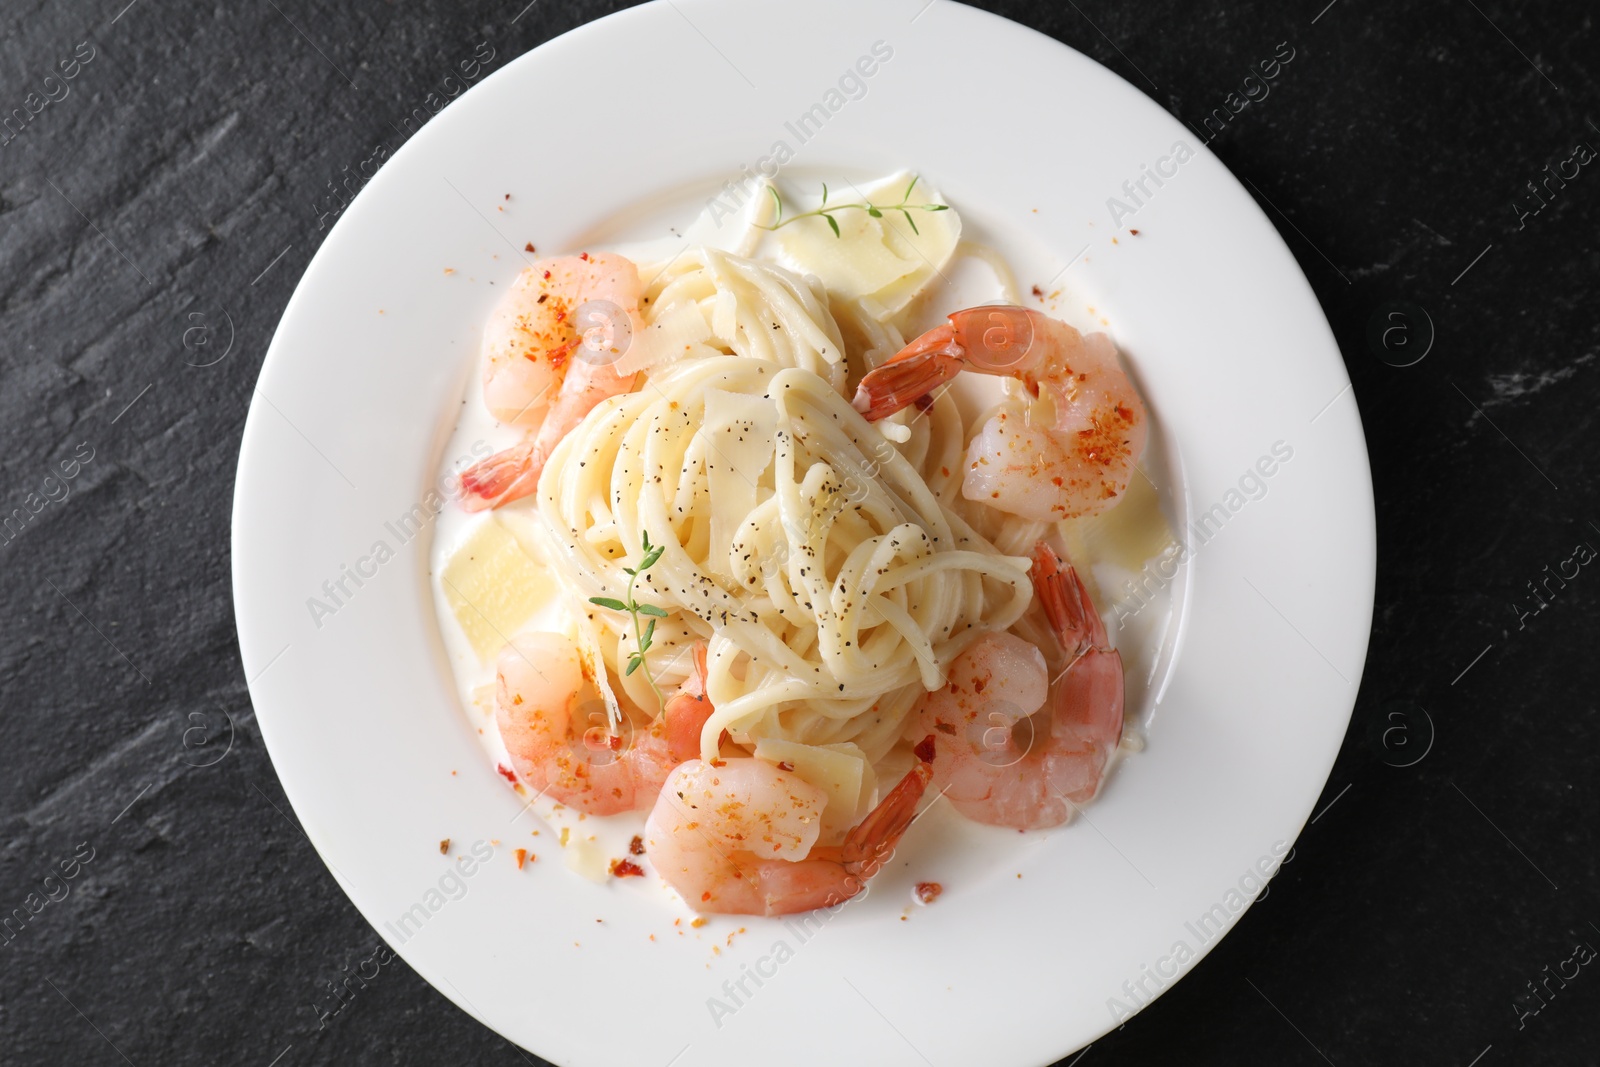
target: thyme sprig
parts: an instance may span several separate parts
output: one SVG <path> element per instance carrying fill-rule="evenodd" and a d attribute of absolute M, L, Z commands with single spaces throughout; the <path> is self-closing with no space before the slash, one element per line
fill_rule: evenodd
<path fill-rule="evenodd" d="M 626 612 L 631 616 L 636 643 L 636 651 L 630 654 L 624 673 L 630 675 L 642 667 L 648 684 L 660 704 L 664 707 L 665 699 L 653 676 L 645 655 L 651 647 L 657 620 L 668 617 L 668 611 L 654 605 L 638 603 L 634 596 L 634 589 L 638 576 L 655 564 L 664 552 L 665 546 L 659 545 L 652 546 L 648 533 L 641 531 L 642 555 L 637 567 L 625 567 L 624 571 L 630 576 L 626 591 L 627 601 L 606 597 L 590 597 L 590 603 L 612 610 Z M 649 617 L 648 623 L 641 628 L 641 616 Z"/>
<path fill-rule="evenodd" d="M 799 220 L 811 217 L 821 217 L 825 219 L 837 237 L 842 237 L 841 229 L 832 212 L 852 209 L 865 210 L 872 218 L 883 218 L 885 211 L 900 211 L 913 231 L 920 236 L 920 232 L 911 211 L 925 211 L 932 212 L 948 210 L 948 205 L 935 203 L 910 204 L 909 198 L 918 181 L 918 176 L 913 176 L 898 204 L 878 206 L 868 202 L 828 205 L 828 189 L 826 183 L 822 183 L 822 205 L 814 210 L 784 218 L 784 203 L 776 187 L 770 183 L 766 187 L 773 199 L 776 210 L 776 217 L 771 225 L 758 224 L 758 228 L 774 231 Z"/>

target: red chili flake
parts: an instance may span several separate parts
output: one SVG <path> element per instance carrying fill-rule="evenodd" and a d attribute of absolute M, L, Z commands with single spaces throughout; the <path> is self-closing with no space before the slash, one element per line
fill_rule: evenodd
<path fill-rule="evenodd" d="M 985 679 L 979 678 L 975 678 L 973 682 L 973 688 L 976 693 L 982 693 L 986 685 Z"/>
<path fill-rule="evenodd" d="M 439 850 L 441 854 L 447 854 L 450 846 L 450 839 L 446 838 L 441 840 L 439 844 Z"/>
<path fill-rule="evenodd" d="M 627 859 L 612 860 L 610 871 L 614 877 L 644 876 L 644 870 L 638 865 Z"/>
<path fill-rule="evenodd" d="M 914 753 L 922 762 L 932 763 L 936 754 L 935 738 L 930 734 L 915 746 Z"/>
<path fill-rule="evenodd" d="M 507 193 L 508 194 L 504 194 L 504 200 L 509 201 L 510 197 L 511 199 L 511 194 Z"/>
<path fill-rule="evenodd" d="M 793 763 L 789 761 L 780 761 L 778 764 L 779 769 L 785 771 L 790 772 L 794 771 L 795 768 Z"/>
<path fill-rule="evenodd" d="M 519 848 L 514 850 L 514 857 L 517 869 L 520 870 L 524 867 L 528 854 L 526 849 Z"/>
<path fill-rule="evenodd" d="M 509 782 L 514 785 L 517 784 L 517 778 L 513 771 L 501 764 L 497 764 L 496 771 Z"/>
<path fill-rule="evenodd" d="M 543 304 L 548 298 L 549 294 L 545 293 L 540 295 L 536 303 Z"/>
<path fill-rule="evenodd" d="M 548 269 L 543 272 L 543 278 L 547 280 L 552 277 L 552 272 Z"/>
<path fill-rule="evenodd" d="M 536 249 L 531 241 L 525 244 L 525 251 L 529 253 L 536 253 Z"/>
<path fill-rule="evenodd" d="M 1032 286 L 1032 295 L 1037 299 L 1043 301 L 1045 295 L 1041 288 L 1036 284 Z"/>
<path fill-rule="evenodd" d="M 642 855 L 646 852 L 641 836 L 635 835 L 632 839 L 629 846 L 629 851 L 631 855 Z"/>
<path fill-rule="evenodd" d="M 918 882 L 914 888 L 914 895 L 917 902 L 924 905 L 930 904 L 938 899 L 943 890 L 942 884 L 935 882 Z"/>
<path fill-rule="evenodd" d="M 925 395 L 917 398 L 914 402 L 919 411 L 925 412 L 931 408 L 935 402 L 931 395 Z"/>
<path fill-rule="evenodd" d="M 1130 234 L 1136 236 L 1141 232 L 1137 229 L 1130 229 Z"/>
<path fill-rule="evenodd" d="M 702 893 L 702 902 L 708 902 L 711 898 L 711 894 L 708 890 Z M 690 925 L 701 925 L 704 923 L 700 919 Z"/>
<path fill-rule="evenodd" d="M 579 257 L 582 260 L 587 262 L 589 259 L 588 252 L 582 252 Z"/>

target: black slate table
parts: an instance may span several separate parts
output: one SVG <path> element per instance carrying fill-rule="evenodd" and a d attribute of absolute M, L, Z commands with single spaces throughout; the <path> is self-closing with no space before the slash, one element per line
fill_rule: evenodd
<path fill-rule="evenodd" d="M 487 42 L 499 64 L 612 8 L 588 1 L 418 2 L 15 0 L 0 10 L 0 232 L 0 515 L 11 517 L 0 550 L 0 918 L 0 1064 L 534 1063 L 391 960 L 298 831 L 259 737 L 239 663 L 230 592 L 228 525 L 240 433 L 264 351 L 298 277 L 327 231 L 331 183 L 404 139 L 454 66 Z M 1596 834 L 1597 567 L 1574 560 L 1600 545 L 1596 316 L 1600 45 L 1591 4 L 1500 0 L 1082 3 L 991 5 L 1097 58 L 1188 124 L 1253 190 L 1313 284 L 1343 349 L 1366 429 L 1377 493 L 1380 557 L 1374 636 L 1351 727 L 1316 814 L 1267 894 L 1187 979 L 1084 1055 L 1087 1064 L 1592 1064 L 1600 1061 L 1600 972 L 1580 961 L 1600 943 Z M 374 977 L 332 1014 L 328 987 L 353 972 Z M 1295 57 L 1263 89 L 1249 77 L 1284 48 Z M 951 57 L 951 78 L 981 77 L 985 56 Z"/>

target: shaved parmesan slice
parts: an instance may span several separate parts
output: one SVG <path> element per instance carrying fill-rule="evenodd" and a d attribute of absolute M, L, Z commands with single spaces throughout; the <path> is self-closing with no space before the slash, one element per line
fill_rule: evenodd
<path fill-rule="evenodd" d="M 601 649 L 599 631 L 590 614 L 574 598 L 572 603 L 576 624 L 577 649 L 584 677 L 592 683 L 606 705 L 609 725 L 615 726 L 623 722 L 623 714 L 612 688 Z"/>
<path fill-rule="evenodd" d="M 665 308 L 658 308 L 651 312 L 645 325 L 616 364 L 619 373 L 628 374 L 662 363 L 685 359 L 701 358 L 718 354 L 718 350 L 707 344 L 711 336 L 711 329 L 699 304 L 692 301 L 678 301 Z"/>
<path fill-rule="evenodd" d="M 732 338 L 738 334 L 738 305 L 735 293 L 732 288 L 719 287 L 711 302 L 712 307 L 711 328 L 715 335 L 722 338 Z"/>
<path fill-rule="evenodd" d="M 840 843 L 862 814 L 863 786 L 868 784 L 872 772 L 861 749 L 853 744 L 811 746 L 783 739 L 763 738 L 756 743 L 755 757 L 772 763 L 790 766 L 797 777 L 820 789 L 827 795 L 819 843 L 829 845 Z"/>
<path fill-rule="evenodd" d="M 565 853 L 564 860 L 566 867 L 592 882 L 605 883 L 609 872 L 609 864 L 604 850 L 593 838 L 581 838 L 573 833 L 565 844 Z"/>
<path fill-rule="evenodd" d="M 706 394 L 703 428 L 707 440 L 708 489 L 711 501 L 709 565 L 721 576 L 730 578 L 739 571 L 731 560 L 735 532 L 758 504 L 758 486 L 776 451 L 777 410 L 773 400 L 710 388 Z"/>
<path fill-rule="evenodd" d="M 480 524 L 465 544 L 452 555 L 441 574 L 443 591 L 458 624 L 482 662 L 490 660 L 517 629 L 556 593 L 545 573 L 521 547 L 516 539 L 493 516 Z"/>
<path fill-rule="evenodd" d="M 825 745 L 820 747 L 829 750 L 846 754 L 860 760 L 862 767 L 862 774 L 860 791 L 856 806 L 856 817 L 849 822 L 851 827 L 865 817 L 874 805 L 877 784 L 876 771 L 863 750 L 852 742 Z"/>
<path fill-rule="evenodd" d="M 831 296 L 860 301 L 879 322 L 896 314 L 936 277 L 952 257 L 960 240 L 961 222 L 955 210 L 927 210 L 925 205 L 944 203 L 937 190 L 924 181 L 917 181 L 903 211 L 898 206 L 914 176 L 901 172 L 863 190 L 864 200 L 883 209 L 878 218 L 861 209 L 842 209 L 830 215 L 839 228 L 838 236 L 823 217 L 805 218 L 777 230 L 779 247 L 788 263 L 821 279 Z"/>

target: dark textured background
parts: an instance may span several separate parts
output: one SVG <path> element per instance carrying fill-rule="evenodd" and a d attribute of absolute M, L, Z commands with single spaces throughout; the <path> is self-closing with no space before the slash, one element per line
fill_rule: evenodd
<path fill-rule="evenodd" d="M 532 1063 L 395 962 L 323 1027 L 312 1004 L 380 945 L 296 828 L 256 729 L 237 655 L 230 591 L 229 518 L 238 442 L 260 362 L 286 301 L 324 234 L 316 219 L 328 181 L 400 136 L 393 126 L 484 38 L 500 64 L 610 7 L 550 0 L 462 3 L 301 0 L 6 2 L 0 14 L 0 115 L 18 106 L 81 41 L 95 49 L 69 89 L 0 149 L 0 515 L 19 507 L 82 442 L 94 457 L 0 552 L 0 916 L 63 890 L 0 947 L 0 1063 L 11 1064 Z M 1349 363 L 1373 461 L 1381 545 L 1375 631 L 1351 729 L 1314 820 L 1271 889 L 1209 958 L 1133 1023 L 1090 1047 L 1086 1063 L 1600 1063 L 1600 968 L 1584 968 L 1563 987 L 1552 977 L 1581 941 L 1600 946 L 1596 892 L 1596 577 L 1590 565 L 1535 613 L 1528 587 L 1600 535 L 1595 472 L 1599 164 L 1588 164 L 1537 213 L 1527 184 L 1583 141 L 1597 147 L 1595 7 L 1586 3 L 1441 0 L 1420 3 L 1083 0 L 993 5 L 1100 60 L 1194 127 L 1284 41 L 1297 52 L 1266 98 L 1240 112 L 1210 145 L 1254 190 L 1316 289 Z M 1370 324 L 1399 325 L 1388 360 L 1425 350 L 1430 320 L 1436 335 L 1426 360 L 1397 369 L 1368 341 Z M 950 56 L 952 79 L 983 78 L 985 57 Z"/>

